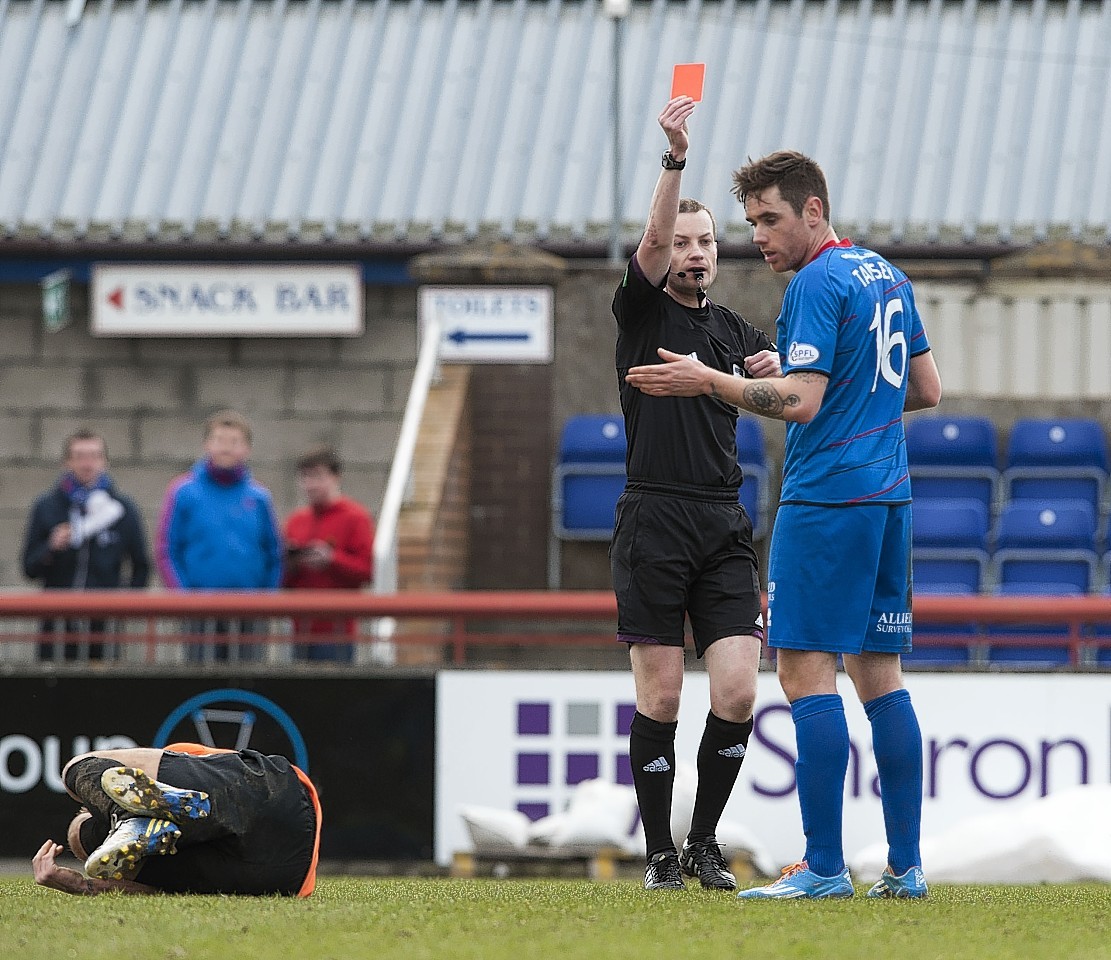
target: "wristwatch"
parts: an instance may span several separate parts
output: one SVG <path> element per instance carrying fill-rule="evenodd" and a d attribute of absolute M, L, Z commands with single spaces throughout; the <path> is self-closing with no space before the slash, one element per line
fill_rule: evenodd
<path fill-rule="evenodd" d="M 663 153 L 662 158 L 662 168 L 668 170 L 683 170 L 686 163 L 686 158 L 680 160 L 676 160 L 669 150 Z"/>

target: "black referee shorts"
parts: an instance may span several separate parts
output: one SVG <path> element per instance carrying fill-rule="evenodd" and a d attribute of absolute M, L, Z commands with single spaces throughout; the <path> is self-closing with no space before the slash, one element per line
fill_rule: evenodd
<path fill-rule="evenodd" d="M 315 844 L 316 816 L 311 798 L 287 759 L 250 750 L 236 752 L 199 756 L 166 751 L 160 763 L 158 780 L 173 786 L 206 791 L 211 799 L 211 814 L 206 819 L 183 824 L 176 855 L 146 858 L 135 880 L 168 892 L 296 895 L 310 868 Z"/>
<path fill-rule="evenodd" d="M 763 636 L 762 606 L 757 559 L 752 541 L 752 524 L 745 510 L 736 500 L 706 500 L 676 495 L 627 489 L 617 503 L 615 529 L 610 548 L 611 571 L 618 604 L 618 641 L 684 645 L 684 615 L 689 616 L 698 658 L 715 640 L 734 635 Z"/>

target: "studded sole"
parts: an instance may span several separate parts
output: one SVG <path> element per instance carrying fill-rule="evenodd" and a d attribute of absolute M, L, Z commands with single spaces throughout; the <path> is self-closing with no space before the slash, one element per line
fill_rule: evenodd
<path fill-rule="evenodd" d="M 143 859 L 147 857 L 177 854 L 176 844 L 181 835 L 181 831 L 167 820 L 149 820 L 144 831 L 116 847 L 106 850 L 98 856 L 95 851 L 86 864 L 86 872 L 90 877 L 120 880 L 132 879 L 137 873 Z"/>
<path fill-rule="evenodd" d="M 108 769 L 102 774 L 101 781 L 102 787 L 110 799 L 127 812 L 141 816 L 156 816 L 179 823 L 206 818 L 211 811 L 211 801 L 205 792 L 171 787 L 155 782 L 142 769 L 122 767 Z"/>

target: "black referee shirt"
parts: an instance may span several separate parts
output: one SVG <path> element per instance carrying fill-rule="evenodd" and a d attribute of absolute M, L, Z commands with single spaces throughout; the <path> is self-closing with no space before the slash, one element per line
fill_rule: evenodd
<path fill-rule="evenodd" d="M 738 490 L 743 476 L 736 462 L 736 407 L 715 398 L 650 397 L 626 383 L 624 377 L 631 367 L 662 362 L 655 351 L 661 346 L 676 353 L 695 356 L 709 367 L 744 376 L 744 358 L 762 350 L 776 350 L 773 340 L 734 311 L 707 300 L 701 309 L 688 308 L 672 299 L 662 287 L 654 287 L 646 280 L 634 255 L 614 298 L 612 310 L 619 326 L 615 359 L 628 443 L 626 466 L 629 481 L 646 481 L 697 488 Z"/>

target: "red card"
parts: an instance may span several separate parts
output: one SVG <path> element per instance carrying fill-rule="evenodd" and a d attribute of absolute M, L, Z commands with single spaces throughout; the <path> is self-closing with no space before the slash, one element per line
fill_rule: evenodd
<path fill-rule="evenodd" d="M 674 65 L 671 99 L 681 96 L 688 96 L 697 102 L 702 100 L 705 69 L 705 63 L 689 63 Z"/>

